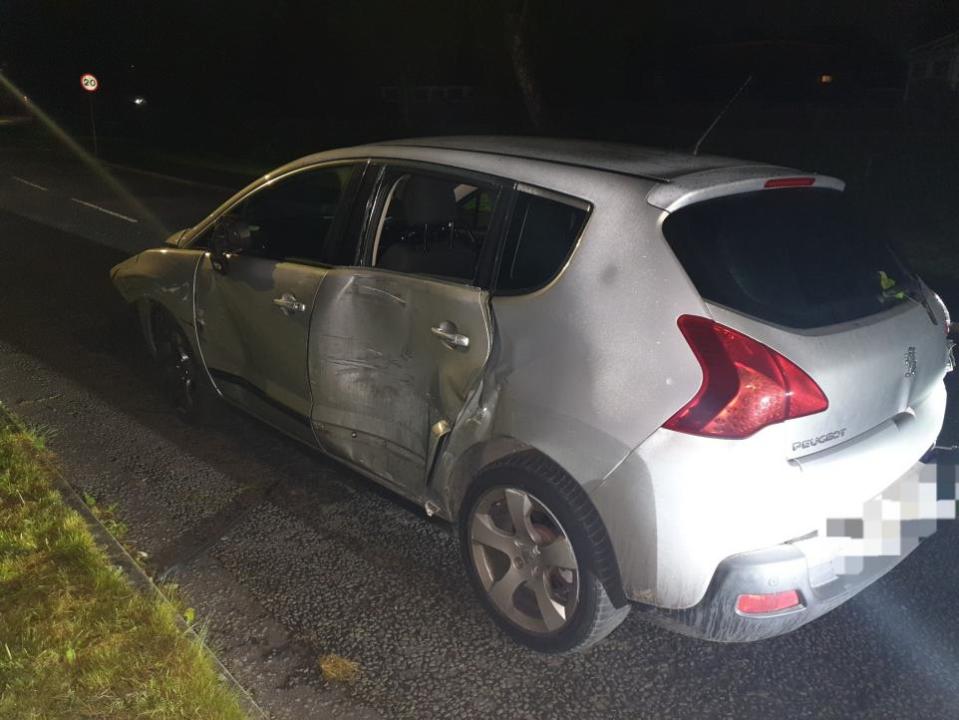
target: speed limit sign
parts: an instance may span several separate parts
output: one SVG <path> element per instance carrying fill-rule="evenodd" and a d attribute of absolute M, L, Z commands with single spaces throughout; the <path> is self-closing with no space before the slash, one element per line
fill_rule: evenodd
<path fill-rule="evenodd" d="M 81 85 L 86 92 L 97 92 L 99 85 L 97 78 L 93 74 L 88 73 L 81 75 Z"/>

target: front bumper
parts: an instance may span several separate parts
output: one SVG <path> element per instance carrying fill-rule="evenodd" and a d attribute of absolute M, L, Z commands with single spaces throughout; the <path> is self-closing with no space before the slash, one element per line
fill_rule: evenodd
<path fill-rule="evenodd" d="M 748 642 L 772 637 L 792 631 L 832 610 L 890 571 L 943 523 L 956 519 L 956 465 L 919 464 L 909 478 L 903 479 L 865 505 L 863 518 L 853 518 L 832 522 L 827 538 L 813 537 L 729 557 L 720 563 L 703 599 L 693 607 L 678 610 L 643 606 L 650 621 L 686 635 L 720 642 Z M 768 594 L 796 589 L 802 602 L 800 606 L 769 614 L 749 615 L 737 611 L 737 599 L 743 594 Z M 824 555 L 813 550 L 828 544 L 853 548 L 856 553 Z"/>

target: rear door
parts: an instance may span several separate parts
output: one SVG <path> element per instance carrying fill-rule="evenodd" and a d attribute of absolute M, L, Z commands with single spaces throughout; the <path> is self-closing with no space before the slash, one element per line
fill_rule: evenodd
<path fill-rule="evenodd" d="M 412 496 L 420 494 L 439 446 L 458 419 L 459 412 L 488 359 L 492 342 L 490 309 L 483 275 L 495 243 L 501 208 L 501 187 L 495 182 L 463 173 L 419 167 L 387 167 L 370 208 L 364 266 L 332 269 L 320 288 L 313 319 L 310 370 L 314 393 L 312 416 L 318 439 L 324 448 L 353 462 Z"/>
<path fill-rule="evenodd" d="M 710 305 L 714 318 L 759 340 L 789 358 L 813 378 L 830 401 L 826 411 L 787 422 L 784 431 L 785 456 L 799 458 L 862 435 L 885 422 L 911 413 L 943 378 L 946 368 L 946 339 L 942 316 L 929 302 L 934 302 L 881 236 L 849 208 L 842 192 L 829 189 L 771 189 L 731 195 L 689 205 L 674 212 L 663 224 L 664 235 L 698 291 Z"/>
<path fill-rule="evenodd" d="M 253 246 L 247 251 L 229 254 L 221 270 L 214 268 L 209 252 L 201 260 L 196 283 L 195 306 L 198 343 L 211 376 L 222 393 L 267 421 L 306 441 L 314 442 L 309 416 L 312 399 L 307 372 L 307 344 L 314 298 L 327 273 L 325 252 L 341 234 L 348 209 L 350 189 L 360 171 L 352 164 L 339 164 L 294 172 L 261 187 L 228 211 L 250 225 Z"/>

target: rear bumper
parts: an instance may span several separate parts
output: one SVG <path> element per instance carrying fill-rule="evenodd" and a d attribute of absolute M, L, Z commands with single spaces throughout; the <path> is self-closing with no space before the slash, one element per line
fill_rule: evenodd
<path fill-rule="evenodd" d="M 831 581 L 818 586 L 813 584 L 814 571 L 810 569 L 803 553 L 790 545 L 785 544 L 755 552 L 745 553 L 728 558 L 720 564 L 705 597 L 694 607 L 681 610 L 669 610 L 651 607 L 647 608 L 647 619 L 657 624 L 686 635 L 718 642 L 748 642 L 769 638 L 795 630 L 833 609 L 865 588 L 890 570 L 903 559 L 906 555 L 865 558 L 863 572 L 856 575 L 837 576 Z M 762 594 L 796 588 L 803 603 L 800 607 L 766 615 L 744 615 L 735 608 L 740 594 Z"/>
<path fill-rule="evenodd" d="M 650 621 L 686 635 L 719 642 L 748 642 L 772 637 L 795 630 L 835 608 L 890 571 L 943 523 L 956 518 L 956 465 L 920 464 L 910 476 L 918 490 L 914 493 L 904 486 L 906 479 L 901 479 L 876 502 L 888 508 L 890 500 L 901 504 L 893 519 L 874 518 L 858 524 L 859 532 L 853 538 L 810 538 L 728 557 L 720 563 L 703 599 L 693 607 L 682 609 L 666 609 L 643 605 Z M 768 594 L 796 589 L 801 601 L 800 606 L 771 614 L 749 615 L 737 611 L 737 599 L 744 594 Z M 873 550 L 867 554 L 832 556 L 812 552 L 813 546 L 849 540 L 860 543 L 856 547 Z M 844 532 L 849 532 L 849 525 L 839 523 Z"/>
<path fill-rule="evenodd" d="M 748 439 L 734 441 L 688 435 L 659 428 L 604 479 L 586 488 L 605 524 L 617 558 L 624 594 L 631 600 L 668 609 L 692 608 L 702 602 L 722 562 L 739 554 L 783 544 L 815 532 L 822 536 L 854 533 L 827 532 L 825 525 L 830 518 L 854 518 L 869 500 L 885 492 L 917 469 L 916 461 L 934 444 L 941 428 L 947 400 L 945 386 L 940 384 L 920 404 L 864 434 L 807 456 L 786 461 L 782 448 L 795 435 L 786 422 L 765 428 Z M 814 546 L 809 556 L 811 565 L 818 565 L 827 553 Z"/>

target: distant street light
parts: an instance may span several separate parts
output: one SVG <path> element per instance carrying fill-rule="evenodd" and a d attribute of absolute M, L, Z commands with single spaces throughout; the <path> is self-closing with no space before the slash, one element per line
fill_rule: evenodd
<path fill-rule="evenodd" d="M 819 78 L 819 82 L 824 85 L 832 83 L 834 78 L 832 74 L 822 74 Z"/>
<path fill-rule="evenodd" d="M 137 96 L 133 98 L 133 103 L 137 106 L 144 106 L 147 102 L 145 98 L 141 96 Z"/>

